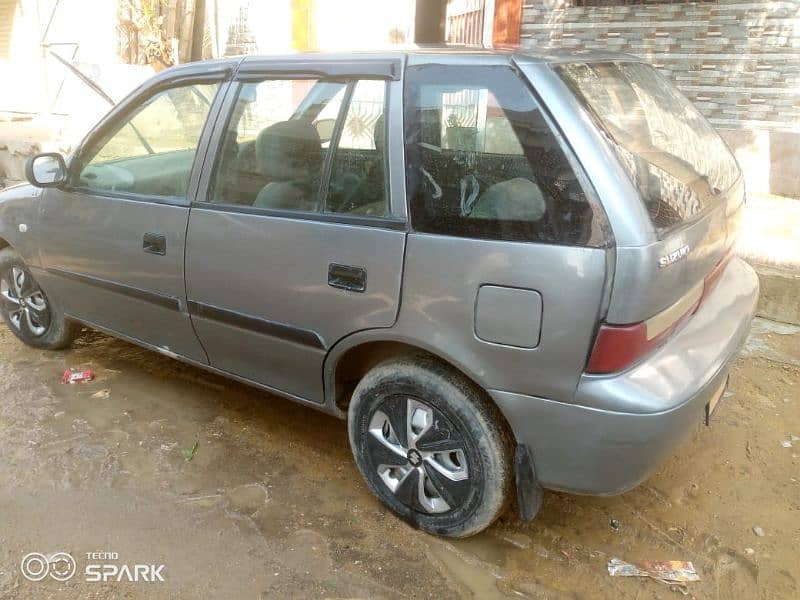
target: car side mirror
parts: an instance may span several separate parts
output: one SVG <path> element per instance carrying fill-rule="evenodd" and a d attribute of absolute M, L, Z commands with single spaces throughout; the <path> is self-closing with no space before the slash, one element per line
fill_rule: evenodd
<path fill-rule="evenodd" d="M 26 178 L 32 185 L 43 188 L 53 187 L 57 187 L 65 183 L 67 178 L 67 170 L 64 158 L 60 153 L 42 153 L 31 157 L 27 160 L 25 170 Z"/>

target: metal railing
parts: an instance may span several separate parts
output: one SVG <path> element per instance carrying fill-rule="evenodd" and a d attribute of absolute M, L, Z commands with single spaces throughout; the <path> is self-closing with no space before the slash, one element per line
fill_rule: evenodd
<path fill-rule="evenodd" d="M 484 22 L 484 0 L 450 0 L 447 9 L 447 18 L 445 38 L 448 43 L 472 45 L 479 45 L 483 42 Z"/>

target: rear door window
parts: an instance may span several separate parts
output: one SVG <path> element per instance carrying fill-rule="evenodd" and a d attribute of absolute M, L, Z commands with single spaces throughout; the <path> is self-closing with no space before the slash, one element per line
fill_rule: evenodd
<path fill-rule="evenodd" d="M 325 210 L 329 212 L 381 217 L 390 214 L 386 185 L 385 142 L 386 136 L 385 106 L 386 102 L 386 83 L 378 80 L 362 80 L 355 83 L 351 99 L 338 138 L 332 161 L 331 174 Z"/>
<path fill-rule="evenodd" d="M 241 87 L 226 131 L 211 193 L 211 202 L 283 210 L 320 211 L 319 190 L 324 173 L 323 169 L 330 145 L 330 138 L 343 102 L 347 83 L 304 79 L 270 79 L 265 81 L 243 83 Z"/>
<path fill-rule="evenodd" d="M 409 68 L 406 75 L 405 108 L 407 179 L 414 230 L 465 237 L 577 245 L 601 246 L 606 242 L 601 211 L 587 196 L 558 139 L 550 128 L 532 93 L 509 67 L 455 67 L 430 65 Z"/>
<path fill-rule="evenodd" d="M 653 225 L 660 237 L 717 204 L 740 176 L 738 165 L 722 139 L 688 99 L 684 96 L 652 67 L 640 63 L 608 63 L 570 64 L 560 66 L 555 69 L 586 108 L 601 129 L 605 132 L 623 167 L 638 190 L 648 210 Z"/>
<path fill-rule="evenodd" d="M 360 80 L 271 79 L 263 81 L 242 83 L 227 126 L 209 196 L 212 203 L 245 206 L 260 209 L 320 212 L 379 217 L 389 214 L 386 183 L 385 146 L 385 126 L 386 82 L 377 80 Z"/>

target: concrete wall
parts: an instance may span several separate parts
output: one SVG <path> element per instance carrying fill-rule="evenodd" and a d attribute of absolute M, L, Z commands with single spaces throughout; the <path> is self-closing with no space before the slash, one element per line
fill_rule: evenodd
<path fill-rule="evenodd" d="M 521 46 L 531 48 L 554 47 L 602 49 L 631 53 L 645 58 L 673 81 L 709 119 L 734 149 L 746 174 L 749 190 L 800 197 L 800 1 L 766 1 L 746 2 L 727 0 L 712 2 L 612 6 L 608 7 L 574 7 L 571 0 L 524 0 Z"/>

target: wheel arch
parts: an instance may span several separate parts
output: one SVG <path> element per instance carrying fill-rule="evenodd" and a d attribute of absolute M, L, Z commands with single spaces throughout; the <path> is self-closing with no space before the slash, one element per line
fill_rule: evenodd
<path fill-rule="evenodd" d="M 330 352 L 325 362 L 324 373 L 327 406 L 329 411 L 341 417 L 347 418 L 349 404 L 356 385 L 371 368 L 386 360 L 414 355 L 420 355 L 441 363 L 466 379 L 482 392 L 486 401 L 495 408 L 500 427 L 505 430 L 511 445 L 511 465 L 516 506 L 522 519 L 529 522 L 541 508 L 543 491 L 536 477 L 532 454 L 528 446 L 519 441 L 505 413 L 478 378 L 452 360 L 431 348 L 401 337 L 387 337 L 384 332 L 374 332 L 370 335 L 356 334 L 339 342 Z"/>
<path fill-rule="evenodd" d="M 497 405 L 476 374 L 450 357 L 424 344 L 397 335 L 387 335 L 387 331 L 371 330 L 351 335 L 337 343 L 329 352 L 324 365 L 324 378 L 326 402 L 331 409 L 342 416 L 346 415 L 352 393 L 357 384 L 369 370 L 378 364 L 390 359 L 418 355 L 426 356 L 447 366 L 469 381 L 483 392 L 490 403 Z M 509 433 L 514 433 L 504 414 L 504 421 Z"/>

